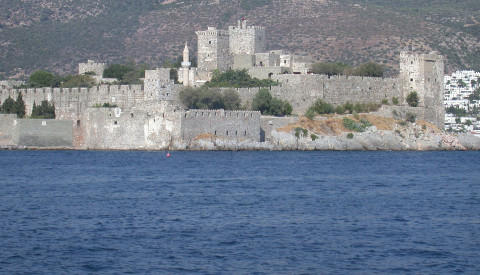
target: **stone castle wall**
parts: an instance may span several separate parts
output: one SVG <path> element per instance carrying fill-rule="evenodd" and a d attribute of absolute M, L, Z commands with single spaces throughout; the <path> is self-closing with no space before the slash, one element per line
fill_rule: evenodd
<path fill-rule="evenodd" d="M 41 147 L 64 147 L 71 148 L 73 145 L 73 129 L 71 120 L 38 119 L 18 119 L 16 114 L 0 114 L 0 146 L 18 146 Z"/>
<path fill-rule="evenodd" d="M 145 101 L 145 93 L 140 85 L 104 85 L 100 86 L 95 86 L 91 88 L 44 88 L 18 89 L 0 89 L 0 101 L 3 102 L 10 96 L 15 101 L 20 91 L 26 106 L 26 113 L 28 117 L 31 113 L 34 102 L 38 105 L 44 100 L 55 104 L 56 109 L 60 111 L 58 118 L 66 118 L 70 119 L 79 115 L 88 107 L 92 107 L 97 104 L 109 103 L 122 107 L 131 107 L 141 102 Z"/>
<path fill-rule="evenodd" d="M 348 101 L 352 103 L 360 102 L 363 103 L 380 103 L 384 98 L 391 102 L 392 97 L 397 97 L 400 102 L 404 102 L 402 82 L 398 79 L 384 78 L 335 76 L 329 77 L 325 75 L 274 75 L 273 79 L 281 82 L 281 85 L 268 88 L 273 96 L 283 100 L 286 100 L 292 105 L 294 113 L 303 115 L 306 111 L 317 99 L 321 99 L 336 106 L 344 104 Z M 241 88 L 237 90 L 244 104 L 251 104 L 255 95 L 260 88 Z"/>
<path fill-rule="evenodd" d="M 220 137 L 231 138 L 239 140 L 244 140 L 248 139 L 254 141 L 260 141 L 261 124 L 259 111 L 236 111 L 214 110 L 190 110 L 183 115 L 182 122 L 182 139 L 188 141 L 192 140 L 199 135 L 208 133 Z"/>
<path fill-rule="evenodd" d="M 81 118 L 76 122 L 75 141 L 75 147 L 83 149 L 149 149 L 153 150 L 164 149 L 168 149 L 174 140 L 179 140 L 181 135 L 180 131 L 182 115 L 183 113 L 178 107 L 166 101 L 151 101 L 142 103 L 137 106 L 130 108 L 90 108 L 85 111 Z"/>

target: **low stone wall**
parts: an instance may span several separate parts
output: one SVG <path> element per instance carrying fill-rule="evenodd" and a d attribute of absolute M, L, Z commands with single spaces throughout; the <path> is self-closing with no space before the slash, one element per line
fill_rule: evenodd
<path fill-rule="evenodd" d="M 14 131 L 15 127 L 14 128 L 14 123 L 17 118 L 17 114 L 0 114 L 0 146 L 7 146 L 14 145 L 13 140 Z"/>
<path fill-rule="evenodd" d="M 73 148 L 73 122 L 70 120 L 34 119 L 16 119 L 13 124 L 12 140 L 15 145 L 22 146 L 45 148 L 52 147 L 62 147 Z"/>

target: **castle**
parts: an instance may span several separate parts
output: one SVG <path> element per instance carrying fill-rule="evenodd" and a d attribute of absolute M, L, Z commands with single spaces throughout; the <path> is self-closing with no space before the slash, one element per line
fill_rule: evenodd
<path fill-rule="evenodd" d="M 246 140 L 257 142 L 268 141 L 268 135 L 265 131 L 266 119 L 258 111 L 184 110 L 179 100 L 179 92 L 186 86 L 198 86 L 209 80 L 215 71 L 225 71 L 229 69 L 247 69 L 252 76 L 260 78 L 270 78 L 279 82 L 279 86 L 270 87 L 271 94 L 279 99 L 286 100 L 293 106 L 293 113 L 301 115 L 319 98 L 336 106 L 347 102 L 376 103 L 397 97 L 401 106 L 391 106 L 384 111 L 384 116 L 391 116 L 392 110 L 415 113 L 417 116 L 443 128 L 444 120 L 443 95 L 444 58 L 436 53 L 420 54 L 402 52 L 400 56 L 400 75 L 396 78 L 312 75 L 307 73 L 311 62 L 305 57 L 287 54 L 281 50 L 266 51 L 266 33 L 263 27 L 248 26 L 245 19 L 223 31 L 210 27 L 203 31 L 198 31 L 198 67 L 192 69 L 187 44 L 183 48 L 183 59 L 179 73 L 179 84 L 175 84 L 170 78 L 169 69 L 146 70 L 143 85 L 102 85 L 91 88 L 48 88 L 22 89 L 0 88 L 0 102 L 10 97 L 15 99 L 20 92 L 25 102 L 27 115 L 31 114 L 33 104 L 45 100 L 55 104 L 57 120 L 22 120 L 10 115 L 1 115 L 0 120 L 0 145 L 9 141 L 14 144 L 42 147 L 47 139 L 50 146 L 56 139 L 61 146 L 83 149 L 153 149 L 186 148 L 188 143 L 200 135 L 208 135 L 241 141 Z M 106 64 L 90 61 L 79 65 L 79 74 L 90 73 L 99 81 Z M 238 92 L 244 105 L 249 106 L 260 88 L 239 88 Z M 408 107 L 405 100 L 408 94 L 416 90 L 420 99 L 418 108 Z M 104 103 L 115 104 L 116 108 L 94 108 Z M 36 133 L 44 133 L 48 138 L 35 137 Z"/>

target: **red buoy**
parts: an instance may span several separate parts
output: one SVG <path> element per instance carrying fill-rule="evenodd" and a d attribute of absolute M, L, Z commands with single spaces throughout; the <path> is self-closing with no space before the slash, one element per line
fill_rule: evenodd
<path fill-rule="evenodd" d="M 166 156 L 169 157 L 170 157 L 170 153 L 168 151 Z"/>

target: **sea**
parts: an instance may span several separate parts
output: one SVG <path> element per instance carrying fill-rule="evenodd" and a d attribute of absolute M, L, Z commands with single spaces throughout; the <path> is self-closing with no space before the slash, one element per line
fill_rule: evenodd
<path fill-rule="evenodd" d="M 0 151 L 0 274 L 480 274 L 480 152 L 337 152 L 331 151 L 299 152 L 242 151 L 232 152 L 167 152 L 133 151 L 24 151 Z"/>

